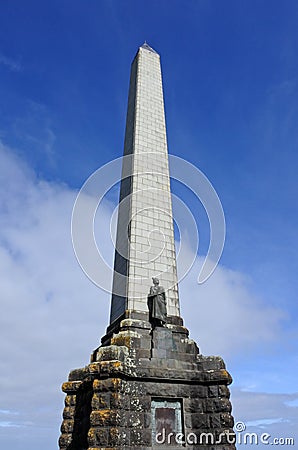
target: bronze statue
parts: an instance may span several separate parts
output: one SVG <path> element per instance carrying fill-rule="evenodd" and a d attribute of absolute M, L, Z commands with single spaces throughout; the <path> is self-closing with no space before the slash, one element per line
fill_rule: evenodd
<path fill-rule="evenodd" d="M 153 278 L 153 286 L 150 287 L 150 291 L 148 297 L 148 303 L 147 301 L 149 312 L 149 320 L 153 326 L 163 326 L 166 322 L 167 315 L 165 291 L 163 287 L 159 285 L 159 279 L 154 277 Z"/>

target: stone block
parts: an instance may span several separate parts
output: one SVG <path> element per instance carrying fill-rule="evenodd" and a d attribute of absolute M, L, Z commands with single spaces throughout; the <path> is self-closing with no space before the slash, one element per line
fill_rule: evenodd
<path fill-rule="evenodd" d="M 174 359 L 185 362 L 195 362 L 195 356 L 192 354 L 173 351 L 171 351 L 171 350 L 167 352 L 167 357 L 171 359 Z"/>
<path fill-rule="evenodd" d="M 225 365 L 222 359 L 222 358 L 213 356 L 207 357 L 202 355 L 198 355 L 197 360 L 199 370 L 205 371 L 225 369 Z"/>
<path fill-rule="evenodd" d="M 209 389 L 208 391 L 208 386 L 198 385 L 194 385 L 196 386 L 190 386 L 189 391 L 190 389 L 190 394 L 191 398 L 206 398 L 208 395 Z M 183 393 L 181 393 L 181 396 L 183 396 Z"/>
<path fill-rule="evenodd" d="M 139 427 L 143 428 L 144 426 L 144 413 L 138 410 L 136 411 L 129 411 L 127 414 L 127 426 L 130 428 L 137 428 Z"/>
<path fill-rule="evenodd" d="M 82 382 L 80 381 L 70 381 L 63 383 L 62 387 L 62 391 L 68 394 L 72 394 L 77 392 L 80 387 Z"/>
<path fill-rule="evenodd" d="M 217 383 L 217 384 L 225 382 L 227 384 L 231 384 L 232 380 L 231 376 L 230 375 L 227 371 L 226 369 L 221 369 L 217 370 L 211 370 L 203 372 L 205 381 L 208 382 L 212 383 Z"/>
<path fill-rule="evenodd" d="M 234 424 L 234 420 L 232 416 L 228 413 L 222 413 L 221 415 L 220 413 L 220 418 L 222 427 L 226 427 L 233 428 Z"/>
<path fill-rule="evenodd" d="M 127 408 L 131 411 L 150 411 L 151 407 L 151 400 L 150 396 L 146 395 L 144 395 L 140 397 L 138 396 L 133 396 L 129 397 L 129 408 Z"/>
<path fill-rule="evenodd" d="M 152 357 L 155 358 L 162 359 L 166 359 L 167 357 L 167 350 L 165 349 L 153 348 L 152 351 Z"/>
<path fill-rule="evenodd" d="M 107 446 L 109 442 L 109 435 L 108 428 L 102 428 L 104 427 L 96 428 L 92 427 L 88 432 L 88 438 L 87 436 L 89 448 L 92 447 L 97 447 L 101 448 Z"/>
<path fill-rule="evenodd" d="M 129 397 L 121 393 L 115 392 L 114 392 L 110 394 L 110 407 L 113 409 L 128 409 L 129 407 Z"/>
<path fill-rule="evenodd" d="M 69 407 L 65 407 L 63 413 L 63 419 L 74 419 L 75 411 L 75 407 L 73 406 Z"/>
<path fill-rule="evenodd" d="M 214 399 L 210 400 L 212 399 L 208 400 L 211 401 L 210 407 L 212 408 L 211 411 L 218 412 L 226 412 L 230 413 L 231 411 L 231 404 L 228 398 L 215 398 Z"/>
<path fill-rule="evenodd" d="M 72 419 L 64 419 L 61 426 L 61 433 L 64 434 L 68 434 L 73 432 L 74 424 L 74 420 Z"/>
<path fill-rule="evenodd" d="M 141 337 L 140 348 L 143 350 L 150 350 L 152 346 L 152 340 L 150 335 L 146 335 L 148 336 L 143 336 Z"/>
<path fill-rule="evenodd" d="M 187 428 L 194 429 L 194 428 L 199 429 L 207 429 L 209 426 L 209 418 L 208 414 L 202 412 L 200 413 L 186 413 L 185 416 L 185 424 Z"/>
<path fill-rule="evenodd" d="M 215 401 L 218 399 L 216 398 L 207 398 L 205 402 L 205 409 L 204 407 L 205 412 L 209 413 L 216 412 L 215 409 Z"/>
<path fill-rule="evenodd" d="M 100 348 L 97 350 L 96 361 L 100 362 L 101 361 L 106 361 L 117 360 L 123 362 L 125 361 L 128 355 L 128 345 L 126 347 L 126 343 L 125 338 L 127 339 L 127 343 L 129 344 L 130 343 L 132 338 L 128 336 L 121 336 L 117 335 L 120 342 L 117 342 L 115 337 L 110 341 L 118 344 L 112 345 L 108 345 L 110 346 Z"/>
<path fill-rule="evenodd" d="M 66 395 L 65 400 L 65 406 L 67 407 L 71 406 L 75 406 L 76 404 L 76 396 L 74 393 L 73 395 L 69 394 L 70 395 Z"/>
<path fill-rule="evenodd" d="M 109 429 L 109 446 L 112 447 L 118 447 L 122 448 L 124 446 L 129 444 L 129 436 L 130 434 L 128 430 L 125 430 L 121 427 L 113 427 Z"/>
<path fill-rule="evenodd" d="M 200 413 L 204 412 L 205 408 L 205 401 L 200 398 L 186 398 L 184 401 L 184 410 L 185 412 L 196 413 Z"/>
<path fill-rule="evenodd" d="M 106 409 L 110 407 L 110 397 L 114 394 L 110 394 L 109 392 L 102 393 L 94 392 L 92 399 L 91 406 L 92 410 Z"/>
<path fill-rule="evenodd" d="M 61 449 L 65 449 L 69 448 L 72 442 L 72 435 L 67 433 L 68 434 L 61 434 L 60 438 L 59 439 L 59 448 Z"/>
<path fill-rule="evenodd" d="M 211 414 L 209 418 L 210 422 L 210 427 L 213 428 L 222 428 L 221 423 L 221 418 L 219 414 Z"/>
<path fill-rule="evenodd" d="M 123 387 L 123 381 L 119 378 L 109 378 L 107 379 L 95 379 L 93 383 L 93 388 L 95 392 L 116 392 L 114 391 L 120 392 Z"/>
<path fill-rule="evenodd" d="M 230 397 L 230 392 L 229 388 L 225 385 L 219 385 L 218 387 L 219 395 L 220 397 L 224 397 L 229 399 Z"/>
<path fill-rule="evenodd" d="M 212 385 L 208 387 L 208 397 L 217 397 L 219 395 L 218 386 L 216 385 Z"/>
<path fill-rule="evenodd" d="M 71 381 L 79 381 L 84 379 L 87 373 L 87 369 L 85 368 L 79 368 L 81 369 L 77 369 L 73 370 L 70 372 L 68 380 Z"/>
<path fill-rule="evenodd" d="M 138 359 L 143 359 L 148 360 L 151 356 L 151 350 L 149 349 L 138 349 L 136 352 L 137 359 L 140 360 Z M 140 363 L 139 360 L 138 363 Z"/>
<path fill-rule="evenodd" d="M 92 426 L 107 427 L 122 426 L 126 426 L 126 418 L 125 413 L 126 412 L 121 409 L 117 410 L 105 409 L 107 410 L 92 411 L 90 417 L 90 422 Z"/>
<path fill-rule="evenodd" d="M 142 429 L 134 429 L 130 430 L 130 445 L 135 447 L 140 448 L 148 446 L 151 446 L 152 434 L 150 430 Z"/>

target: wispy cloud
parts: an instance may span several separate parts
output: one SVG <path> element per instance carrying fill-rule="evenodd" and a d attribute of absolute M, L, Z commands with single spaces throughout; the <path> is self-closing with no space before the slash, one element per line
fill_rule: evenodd
<path fill-rule="evenodd" d="M 62 184 L 46 181 L 38 177 L 31 168 L 10 149 L 1 144 L 0 149 L 1 172 L 0 177 L 1 200 L 0 205 L 0 266 L 1 308 L 5 313 L 0 316 L 0 371 L 1 401 L 0 424 L 2 431 L 1 445 L 5 448 L 16 440 L 14 427 L 18 427 L 18 442 L 23 442 L 21 448 L 40 449 L 40 442 L 46 442 L 43 450 L 49 450 L 55 446 L 59 433 L 64 396 L 60 391 L 60 386 L 71 369 L 87 364 L 92 350 L 98 345 L 107 325 L 110 296 L 100 291 L 84 276 L 75 259 L 70 238 L 70 221 L 72 208 L 77 192 Z M 219 353 L 226 355 L 234 355 L 249 348 L 255 348 L 263 342 L 272 341 L 279 335 L 279 324 L 283 317 L 283 312 L 273 308 L 266 308 L 258 298 L 250 293 L 246 276 L 219 266 L 212 278 L 203 286 L 196 283 L 200 261 L 198 260 L 193 272 L 184 280 L 181 295 L 186 323 L 205 354 Z M 275 420 L 281 417 L 290 420 L 296 408 L 285 405 L 285 401 L 295 400 L 298 396 L 271 397 L 235 389 L 234 394 L 237 418 L 249 421 L 265 419 Z M 111 206 L 106 202 L 97 223 L 101 233 L 109 232 L 111 212 Z M 101 252 L 112 253 L 112 246 L 104 240 L 101 244 Z M 285 425 L 272 422 L 271 427 Z"/>
<path fill-rule="evenodd" d="M 247 393 L 240 389 L 234 389 L 232 398 L 233 406 L 233 412 L 236 422 L 241 421 L 246 425 L 245 432 L 254 432 L 259 434 L 259 436 L 263 433 L 268 433 L 272 437 L 294 438 L 296 444 L 298 437 L 297 425 L 298 419 L 298 408 L 292 408 L 286 405 L 297 397 L 297 393 L 290 394 L 280 393 L 275 393 L 253 392 Z M 259 448 L 260 445 L 251 448 Z"/>
<path fill-rule="evenodd" d="M 60 390 L 61 383 L 67 379 L 67 373 L 71 368 L 83 366 L 88 362 L 91 351 L 97 346 L 107 324 L 109 299 L 92 284 L 84 275 L 76 262 L 72 248 L 70 233 L 70 218 L 76 192 L 63 185 L 56 183 L 50 183 L 38 178 L 30 168 L 8 148 L 1 144 L 0 149 L 1 170 L 0 181 L 1 191 L 0 214 L 0 265 L 1 307 L 5 314 L 1 315 L 0 366 L 1 405 L 4 412 L 0 417 L 1 425 L 8 443 L 14 439 L 14 426 L 22 427 L 23 448 L 27 446 L 36 449 L 40 448 L 40 442 L 46 440 L 49 449 L 55 447 L 59 433 L 64 396 Z M 33 442 L 31 423 L 38 425 L 39 433 L 44 433 L 38 442 Z M 108 214 L 104 212 L 99 225 L 103 227 Z M 12 417 L 11 411 L 19 411 L 18 420 Z M 87 313 L 82 321 L 82 309 Z M 20 339 L 22 343 L 22 352 L 19 352 Z"/>
<path fill-rule="evenodd" d="M 39 154 L 46 158 L 51 164 L 55 165 L 55 153 L 54 149 L 56 138 L 56 136 L 53 130 L 51 118 L 46 106 L 40 103 L 30 100 L 28 104 L 26 113 L 15 120 L 14 127 L 14 133 L 20 140 L 24 144 L 34 150 Z"/>
<path fill-rule="evenodd" d="M 18 415 L 19 413 L 18 411 L 2 410 L 1 408 L 0 413 L 0 414 L 11 415 Z"/>
<path fill-rule="evenodd" d="M 22 67 L 20 61 L 7 57 L 0 53 L 0 64 L 4 65 L 7 68 L 11 71 L 16 72 L 18 72 L 22 70 Z"/>
<path fill-rule="evenodd" d="M 0 421 L 0 427 L 7 428 L 22 428 L 27 426 L 29 425 L 14 423 L 16 422 L 4 421 Z"/>
<path fill-rule="evenodd" d="M 298 408 L 298 398 L 294 398 L 296 399 L 286 401 L 285 404 L 287 406 L 295 408 Z"/>
<path fill-rule="evenodd" d="M 246 424 L 248 426 L 254 426 L 262 428 L 265 428 L 266 426 L 278 423 L 289 422 L 289 420 L 281 418 L 275 418 L 269 419 L 263 418 L 265 419 L 260 419 L 252 421 L 248 421 Z"/>

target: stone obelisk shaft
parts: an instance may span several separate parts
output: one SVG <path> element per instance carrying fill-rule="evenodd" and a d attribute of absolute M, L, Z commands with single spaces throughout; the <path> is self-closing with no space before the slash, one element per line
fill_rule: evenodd
<path fill-rule="evenodd" d="M 124 152 L 123 170 L 121 183 L 114 270 L 113 291 L 110 322 L 112 323 L 127 310 L 147 312 L 147 297 L 153 276 L 160 278 L 160 283 L 166 290 L 168 315 L 179 316 L 179 306 L 175 247 L 168 161 L 168 155 L 160 56 L 145 43 L 139 50 L 132 64 L 131 72 Z"/>

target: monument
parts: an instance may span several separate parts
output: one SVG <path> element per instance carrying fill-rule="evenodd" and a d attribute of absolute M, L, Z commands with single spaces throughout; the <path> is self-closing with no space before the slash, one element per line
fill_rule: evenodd
<path fill-rule="evenodd" d="M 71 371 L 62 388 L 66 395 L 59 444 L 61 450 L 106 450 L 132 448 L 145 450 L 161 448 L 236 449 L 233 440 L 233 421 L 228 386 L 232 380 L 221 357 L 202 355 L 183 324 L 179 309 L 179 298 L 169 173 L 162 81 L 159 55 L 146 43 L 140 47 L 132 64 L 131 70 L 120 199 L 119 204 L 110 323 L 99 347 L 92 353 L 90 364 L 83 368 Z"/>

